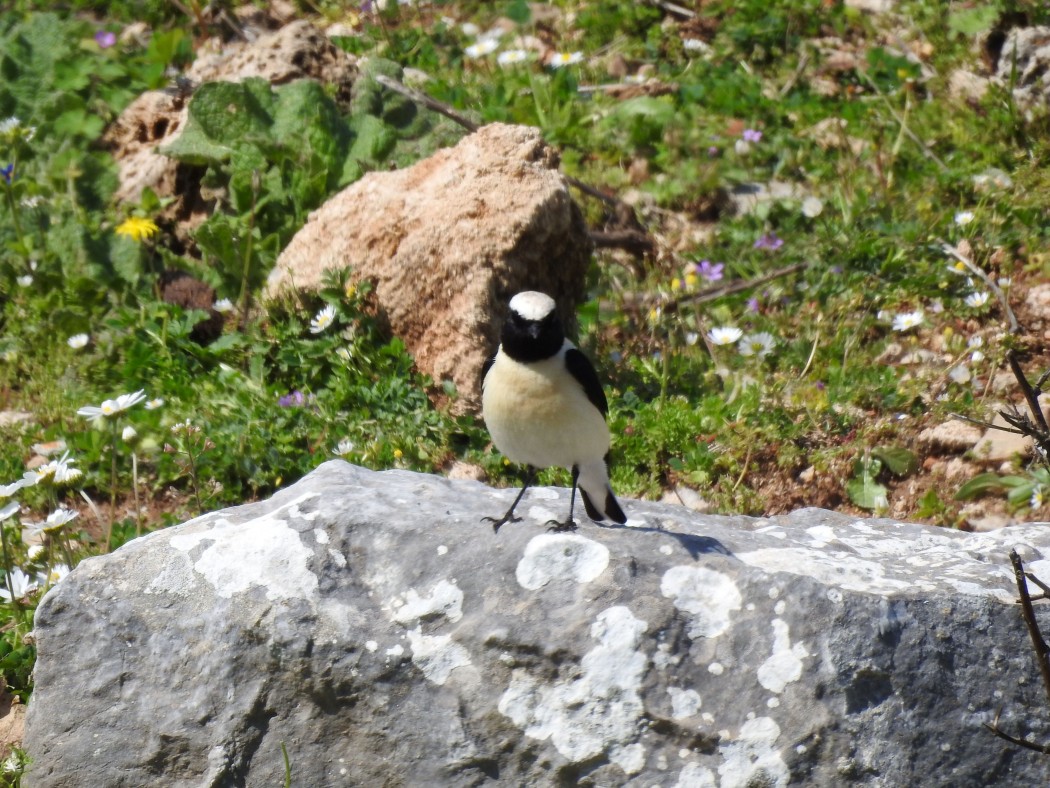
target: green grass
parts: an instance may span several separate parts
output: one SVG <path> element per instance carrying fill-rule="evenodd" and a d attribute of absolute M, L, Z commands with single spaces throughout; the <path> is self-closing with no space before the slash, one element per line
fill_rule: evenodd
<path fill-rule="evenodd" d="M 558 2 L 550 19 L 534 20 L 526 3 L 511 2 L 388 8 L 378 17 L 320 1 L 303 10 L 356 26 L 357 35 L 336 40 L 347 51 L 372 57 L 370 69 L 397 76 L 408 66 L 429 73 L 426 91 L 474 120 L 532 124 L 561 149 L 566 173 L 630 200 L 659 241 L 659 254 L 643 263 L 612 252 L 595 256 L 579 337 L 609 384 L 615 485 L 623 495 L 657 497 L 675 484 L 697 488 L 717 511 L 762 513 L 783 504 L 772 483 L 795 486 L 796 500 L 827 503 L 830 484 L 855 509 L 879 510 L 919 465 L 915 425 L 956 412 L 984 417 L 986 383 L 1008 347 L 996 301 L 973 307 L 965 299 L 984 285 L 952 271 L 939 240 L 968 242 L 973 261 L 993 278 L 1012 278 L 1015 287 L 1047 277 L 1046 110 L 1025 115 L 999 87 L 974 106 L 948 96 L 948 76 L 957 66 L 975 69 L 974 36 L 995 22 L 990 13 L 899 2 L 894 22 L 825 3 L 714 3 L 688 34 L 646 3 Z M 364 78 L 347 106 L 313 83 L 204 85 L 192 99 L 190 127 L 168 155 L 205 168 L 205 183 L 227 195 L 221 209 L 194 232 L 191 252 L 176 251 L 166 228 L 146 239 L 120 232 L 124 220 L 157 218 L 164 199 L 147 192 L 138 206 L 115 204 L 115 164 L 97 142 L 105 126 L 140 92 L 167 84 L 166 70 L 192 61 L 195 43 L 217 34 L 203 19 L 180 19 L 169 4 L 148 4 L 151 40 L 99 47 L 98 29 L 118 32 L 134 21 L 138 3 L 76 3 L 61 13 L 25 1 L 0 17 L 0 118 L 18 118 L 0 131 L 0 166 L 14 165 L 0 192 L 0 407 L 33 415 L 0 435 L 0 484 L 21 479 L 34 444 L 62 439 L 83 475 L 67 486 L 27 488 L 12 495 L 24 508 L 3 523 L 10 564 L 35 574 L 111 549 L 137 534 L 206 510 L 268 495 L 337 453 L 366 466 L 439 472 L 457 459 L 479 464 L 496 484 L 515 482 L 478 422 L 431 405 L 438 384 L 420 377 L 399 339 L 384 335 L 364 307 L 368 294 L 337 276 L 309 304 L 285 303 L 239 315 L 310 210 L 369 170 L 408 165 L 458 137 L 459 129 Z M 158 301 L 153 283 L 163 268 L 181 268 L 202 277 L 235 306 L 218 341 L 203 348 L 189 337 L 200 316 Z M 502 16 L 581 60 L 557 69 L 531 54 L 524 62 L 501 67 L 495 53 L 473 58 L 462 21 L 487 31 Z M 4 607 L 11 621 L 0 637 L 0 670 L 14 693 L 29 695 L 32 647 L 23 643 L 42 584 Z M 943 484 L 928 489 L 907 515 L 948 525 L 958 523 L 961 504 Z M 1042 481 L 1021 469 L 1005 482 L 985 478 L 965 493 L 1001 493 L 1023 511 Z M 794 185 L 795 195 L 763 201 L 750 213 L 728 211 L 728 195 L 738 186 L 775 182 Z M 42 519 L 62 503 L 82 512 L 30 555 L 21 526 Z M 97 425 L 76 410 L 140 390 L 165 404 L 148 411 L 141 403 Z M 623 98 L 584 88 L 616 82 L 609 69 L 666 83 L 666 92 Z M 699 303 L 689 298 L 708 287 L 754 279 L 795 263 L 804 271 Z M 893 342 L 934 353 L 933 360 L 910 366 L 879 360 Z M 609 221 L 607 205 L 581 194 L 577 197 L 592 226 Z M 973 180 L 994 167 L 1013 179 L 1008 189 L 980 189 Z M 886 41 L 889 28 L 904 29 L 919 60 Z M 1047 22 L 1042 6 L 1004 2 L 996 6 Z M 829 71 L 825 48 L 837 46 L 856 66 Z M 896 331 L 894 317 L 922 309 L 921 326 Z M 761 352 L 745 355 L 736 341 L 717 344 L 731 327 Z M 334 310 L 331 324 L 313 333 L 309 324 L 325 305 Z M 808 495 L 798 476 L 809 467 L 824 480 Z M 953 359 L 968 366 L 971 380 L 947 377 Z M 967 341 L 981 336 L 984 360 L 972 360 Z M 566 484 L 568 474 L 552 469 L 542 480 Z M 65 340 L 83 332 L 88 346 L 74 350 Z"/>

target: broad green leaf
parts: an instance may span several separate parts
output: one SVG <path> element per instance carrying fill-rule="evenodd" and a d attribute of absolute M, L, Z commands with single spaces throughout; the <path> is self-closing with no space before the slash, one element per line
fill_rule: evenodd
<path fill-rule="evenodd" d="M 888 491 L 886 487 L 878 483 L 871 475 L 865 474 L 850 480 L 845 486 L 850 499 L 855 505 L 868 510 L 874 510 L 886 507 Z"/>
<path fill-rule="evenodd" d="M 995 473 L 987 472 L 974 477 L 962 485 L 954 496 L 956 500 L 967 500 L 972 499 L 989 492 L 996 492 L 1000 491 L 1004 488 L 1003 477 Z"/>
<path fill-rule="evenodd" d="M 970 8 L 964 8 L 949 14 L 947 23 L 948 29 L 954 33 L 968 36 L 972 36 L 991 29 L 998 19 L 1001 13 L 1000 3 L 982 3 Z"/>
<path fill-rule="evenodd" d="M 878 447 L 872 450 L 872 456 L 879 458 L 893 474 L 900 477 L 906 476 L 916 472 L 919 467 L 918 458 L 914 453 L 906 449 L 897 447 Z"/>

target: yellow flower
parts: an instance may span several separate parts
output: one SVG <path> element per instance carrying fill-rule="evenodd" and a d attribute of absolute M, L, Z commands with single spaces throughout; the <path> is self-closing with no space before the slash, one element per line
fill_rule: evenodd
<path fill-rule="evenodd" d="M 403 456 L 403 452 L 399 449 L 395 449 L 393 453 L 394 458 L 397 459 L 401 459 Z"/>
<path fill-rule="evenodd" d="M 126 236 L 137 242 L 150 238 L 159 231 L 159 227 L 151 219 L 135 216 L 130 216 L 114 230 L 117 234 Z"/>
<path fill-rule="evenodd" d="M 699 282 L 698 276 L 694 273 L 687 273 L 684 279 L 685 285 L 688 289 L 692 289 L 696 288 Z"/>
<path fill-rule="evenodd" d="M 345 287 L 344 293 L 347 300 L 351 300 L 356 294 L 357 289 L 355 285 L 348 282 Z"/>

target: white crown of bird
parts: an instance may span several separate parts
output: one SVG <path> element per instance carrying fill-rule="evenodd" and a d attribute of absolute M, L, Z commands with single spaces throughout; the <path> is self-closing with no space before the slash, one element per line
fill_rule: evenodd
<path fill-rule="evenodd" d="M 556 306 L 555 302 L 549 295 L 536 291 L 526 291 L 517 294 L 509 302 L 510 309 L 526 320 L 535 321 L 542 320 L 554 310 Z"/>

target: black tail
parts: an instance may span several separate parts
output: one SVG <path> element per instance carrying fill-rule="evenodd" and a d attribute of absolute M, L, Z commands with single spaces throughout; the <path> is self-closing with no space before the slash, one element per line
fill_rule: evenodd
<path fill-rule="evenodd" d="M 604 503 L 604 512 L 597 509 L 587 492 L 581 487 L 579 491 L 583 500 L 587 515 L 593 520 L 598 521 L 602 521 L 608 518 L 619 524 L 626 523 L 627 517 L 615 497 L 611 489 L 607 487 Z"/>

